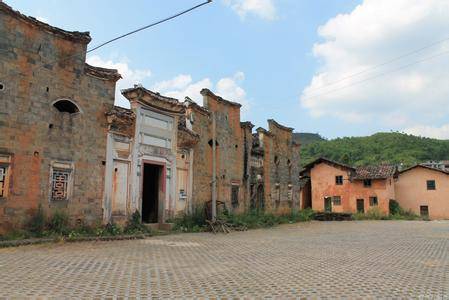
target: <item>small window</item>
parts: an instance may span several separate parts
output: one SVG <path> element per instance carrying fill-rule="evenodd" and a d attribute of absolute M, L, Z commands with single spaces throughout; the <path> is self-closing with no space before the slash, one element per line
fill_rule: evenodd
<path fill-rule="evenodd" d="M 332 204 L 336 206 L 340 206 L 341 204 L 341 197 L 339 196 L 333 196 L 332 199 Z"/>
<path fill-rule="evenodd" d="M 5 88 L 4 84 L 0 82 L 0 91 L 3 91 Z"/>
<path fill-rule="evenodd" d="M 420 206 L 420 213 L 421 217 L 426 218 L 430 217 L 429 216 L 429 211 L 428 206 Z"/>
<path fill-rule="evenodd" d="M 4 165 L 0 165 L 0 198 L 2 198 L 7 196 L 8 178 L 8 166 Z"/>
<path fill-rule="evenodd" d="M 366 179 L 364 180 L 363 181 L 364 187 L 370 187 L 372 186 L 372 182 L 371 179 Z"/>
<path fill-rule="evenodd" d="M 53 171 L 51 181 L 51 201 L 65 201 L 69 200 L 70 188 L 70 181 L 72 170 L 70 169 L 60 169 L 54 168 Z"/>
<path fill-rule="evenodd" d="M 435 180 L 427 180 L 427 190 L 436 190 L 436 185 Z"/>
<path fill-rule="evenodd" d="M 280 161 L 278 156 L 276 156 L 275 155 L 274 160 L 275 165 L 279 165 Z"/>
<path fill-rule="evenodd" d="M 374 196 L 375 197 L 369 197 L 369 202 L 370 206 L 378 206 L 378 198 Z"/>
<path fill-rule="evenodd" d="M 0 155 L 0 198 L 4 198 L 8 196 L 9 186 L 10 169 L 11 157 L 8 155 Z"/>
<path fill-rule="evenodd" d="M 239 186 L 237 185 L 232 185 L 231 196 L 231 204 L 233 208 L 237 208 L 239 204 L 238 198 L 239 190 Z"/>
<path fill-rule="evenodd" d="M 340 176 L 336 176 L 335 179 L 336 185 L 343 185 L 343 176 L 339 175 Z"/>
<path fill-rule="evenodd" d="M 76 104 L 69 100 L 57 100 L 53 105 L 58 111 L 62 112 L 66 112 L 72 114 L 77 113 L 80 111 Z"/>

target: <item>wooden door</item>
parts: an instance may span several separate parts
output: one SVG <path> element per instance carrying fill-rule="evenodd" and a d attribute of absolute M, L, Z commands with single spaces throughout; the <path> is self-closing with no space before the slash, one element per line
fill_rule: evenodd
<path fill-rule="evenodd" d="M 364 213 L 364 199 L 357 199 L 357 212 L 360 213 Z"/>
<path fill-rule="evenodd" d="M 112 215 L 126 215 L 127 206 L 128 190 L 128 183 L 129 163 L 125 162 L 114 160 L 113 167 L 113 182 L 112 205 Z"/>
<path fill-rule="evenodd" d="M 332 198 L 330 197 L 325 197 L 324 200 L 324 206 L 325 212 L 332 212 Z"/>

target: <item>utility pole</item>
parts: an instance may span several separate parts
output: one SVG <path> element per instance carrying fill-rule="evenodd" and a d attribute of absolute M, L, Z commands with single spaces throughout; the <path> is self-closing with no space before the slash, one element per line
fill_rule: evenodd
<path fill-rule="evenodd" d="M 212 196 L 211 213 L 212 221 L 216 221 L 217 209 L 217 194 L 216 187 L 217 189 L 216 176 L 216 119 L 215 112 L 212 112 Z"/>

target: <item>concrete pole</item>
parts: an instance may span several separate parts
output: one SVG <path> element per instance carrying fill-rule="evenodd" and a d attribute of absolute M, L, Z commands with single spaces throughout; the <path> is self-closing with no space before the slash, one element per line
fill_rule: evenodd
<path fill-rule="evenodd" d="M 194 151 L 195 150 L 191 149 L 189 151 L 189 157 L 190 161 L 189 166 L 189 181 L 188 204 L 188 212 L 189 214 L 193 214 L 193 167 Z"/>
<path fill-rule="evenodd" d="M 216 178 L 216 119 L 215 112 L 212 112 L 212 202 L 211 207 L 212 221 L 216 221 L 217 209 L 217 194 L 216 187 L 217 189 L 216 183 L 217 185 Z"/>

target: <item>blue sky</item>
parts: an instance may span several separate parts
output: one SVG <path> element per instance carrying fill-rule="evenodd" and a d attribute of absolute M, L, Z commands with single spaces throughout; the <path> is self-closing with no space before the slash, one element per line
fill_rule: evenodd
<path fill-rule="evenodd" d="M 380 131 L 399 130 L 421 135 L 449 138 L 449 119 L 445 109 L 435 116 L 431 111 L 422 110 L 423 95 L 437 99 L 432 105 L 444 105 L 449 88 L 434 96 L 433 76 L 440 78 L 448 72 L 437 68 L 424 68 L 427 64 L 363 84 L 345 88 L 345 84 L 357 84 L 357 79 L 369 79 L 370 73 L 341 83 L 342 93 L 325 86 L 354 73 L 443 38 L 445 33 L 433 29 L 447 26 L 448 14 L 435 16 L 444 4 L 445 0 L 428 0 L 424 6 L 420 0 L 217 0 L 190 14 L 111 44 L 91 54 L 88 62 L 109 67 L 118 67 L 126 77 L 118 86 L 124 88 L 135 82 L 182 100 L 185 94 L 197 100 L 200 87 L 207 87 L 229 99 L 243 103 L 246 107 L 242 118 L 265 128 L 267 118 L 273 118 L 302 132 L 317 132 L 329 138 L 341 136 L 366 135 Z M 90 31 L 93 38 L 90 46 L 94 46 L 106 40 L 177 12 L 201 2 L 197 0 L 108 1 L 9 0 L 5 2 L 21 12 L 67 30 Z M 411 57 L 387 67 L 394 68 L 437 53 L 445 44 L 441 44 L 418 57 Z M 438 58 L 431 62 L 438 66 L 449 58 Z M 393 69 L 380 69 L 375 72 L 389 71 Z M 320 96 L 322 91 L 330 93 Z M 395 24 L 390 24 L 394 16 Z"/>

